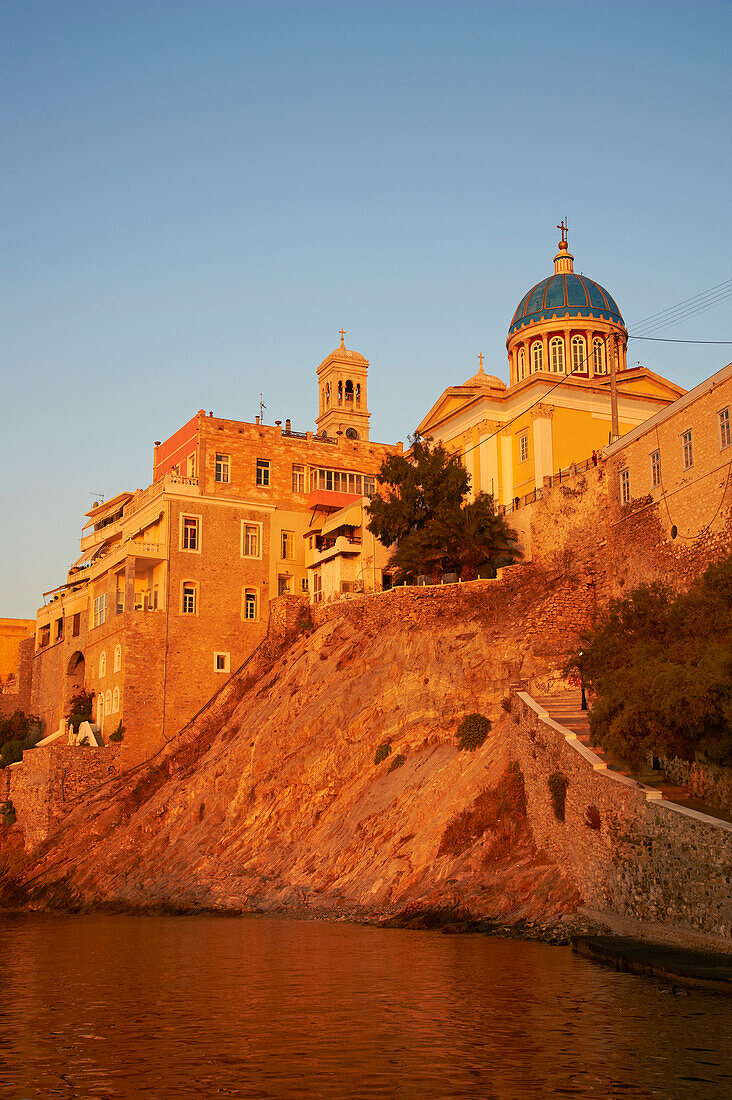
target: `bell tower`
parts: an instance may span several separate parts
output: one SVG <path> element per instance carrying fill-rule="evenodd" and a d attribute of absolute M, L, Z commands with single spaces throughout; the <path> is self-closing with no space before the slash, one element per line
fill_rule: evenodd
<path fill-rule="evenodd" d="M 319 414 L 317 418 L 318 434 L 336 437 L 339 433 L 350 439 L 369 440 L 369 415 L 367 401 L 367 380 L 369 361 L 359 353 L 345 347 L 345 330 L 340 329 L 341 344 L 323 360 L 317 369 L 319 389 Z"/>

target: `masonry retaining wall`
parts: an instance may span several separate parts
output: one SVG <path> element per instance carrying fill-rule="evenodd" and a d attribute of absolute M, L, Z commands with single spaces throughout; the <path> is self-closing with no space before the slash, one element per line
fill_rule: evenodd
<path fill-rule="evenodd" d="M 662 799 L 660 793 L 608 769 L 603 762 L 523 691 L 512 695 L 512 751 L 524 774 L 528 814 L 535 842 L 571 874 L 587 906 L 682 929 L 732 938 L 732 825 Z M 551 775 L 562 775 L 567 783 L 564 822 L 556 818 L 549 783 Z"/>

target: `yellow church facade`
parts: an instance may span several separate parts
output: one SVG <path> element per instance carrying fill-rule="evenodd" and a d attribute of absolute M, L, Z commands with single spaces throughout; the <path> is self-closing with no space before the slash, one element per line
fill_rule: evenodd
<path fill-rule="evenodd" d="M 618 436 L 624 435 L 683 394 L 685 390 L 644 367 L 627 367 L 627 329 L 613 297 L 601 286 L 583 275 L 576 275 L 563 231 L 552 274 L 532 287 L 519 302 L 510 325 L 506 343 L 509 366 L 509 383 L 484 371 L 482 354 L 478 372 L 461 385 L 447 388 L 417 427 L 420 434 L 443 443 L 451 452 L 459 452 L 471 477 L 472 492 L 490 492 L 498 505 L 508 506 L 543 487 L 544 478 L 590 457 Z"/>

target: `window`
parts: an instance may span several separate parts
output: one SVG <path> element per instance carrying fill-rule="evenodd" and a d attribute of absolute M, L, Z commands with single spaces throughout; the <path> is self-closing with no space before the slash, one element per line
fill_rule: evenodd
<path fill-rule="evenodd" d="M 718 417 L 720 436 L 720 448 L 724 449 L 732 444 L 732 437 L 730 421 L 730 415 L 729 406 L 718 412 Z"/>
<path fill-rule="evenodd" d="M 372 499 L 375 494 L 375 481 L 373 477 L 364 476 L 363 481 L 363 495 L 364 495 Z"/>
<path fill-rule="evenodd" d="M 119 687 L 115 687 L 112 696 L 112 713 L 118 713 L 120 706 L 120 692 Z"/>
<path fill-rule="evenodd" d="M 281 536 L 281 558 L 284 560 L 291 560 L 294 556 L 294 532 L 286 531 L 282 531 Z"/>
<path fill-rule="evenodd" d="M 604 349 L 604 341 L 600 338 L 593 339 L 593 365 L 595 374 L 602 374 L 606 373 L 606 369 Z"/>
<path fill-rule="evenodd" d="M 105 695 L 104 710 L 105 714 L 112 714 L 112 695 L 111 690 L 108 689 Z"/>
<path fill-rule="evenodd" d="M 528 434 L 524 434 L 519 437 L 520 462 L 527 461 L 529 452 Z"/>
<path fill-rule="evenodd" d="M 572 357 L 572 371 L 575 372 L 586 370 L 586 365 L 585 361 L 586 353 L 586 347 L 584 338 L 580 336 L 574 336 L 571 341 Z"/>
<path fill-rule="evenodd" d="M 182 614 L 197 614 L 197 586 L 192 582 L 184 582 L 182 588 Z"/>
<path fill-rule="evenodd" d="M 81 613 L 78 612 L 74 614 L 72 622 L 72 636 L 76 637 L 80 634 L 81 617 Z"/>
<path fill-rule="evenodd" d="M 253 621 L 257 619 L 257 592 L 253 589 L 246 589 L 244 595 L 244 616 L 245 620 Z"/>
<path fill-rule="evenodd" d="M 682 436 L 683 469 L 686 470 L 690 468 L 693 464 L 692 430 L 687 430 Z"/>
<path fill-rule="evenodd" d="M 181 516 L 181 550 L 200 552 L 200 518 L 191 516 Z"/>
<path fill-rule="evenodd" d="M 64 621 L 62 617 L 56 621 L 56 631 L 55 633 L 56 641 L 62 640 L 64 635 Z"/>
<path fill-rule="evenodd" d="M 543 370 L 543 345 L 539 342 L 535 342 L 532 347 L 532 370 L 536 372 Z"/>
<path fill-rule="evenodd" d="M 106 592 L 94 599 L 93 612 L 93 626 L 96 627 L 107 621 L 107 594 Z"/>
<path fill-rule="evenodd" d="M 229 483 L 230 477 L 230 456 L 227 454 L 216 453 L 215 466 L 215 481 L 221 483 Z"/>
<path fill-rule="evenodd" d="M 564 371 L 564 340 L 560 337 L 554 337 L 550 342 L 550 354 L 551 370 L 556 373 L 560 373 Z"/>
<path fill-rule="evenodd" d="M 523 348 L 521 348 L 519 354 L 518 366 L 518 370 L 519 380 L 525 379 L 526 375 L 526 361 L 525 352 Z"/>
<path fill-rule="evenodd" d="M 661 474 L 660 451 L 656 450 L 650 454 L 651 477 L 652 487 L 658 487 L 661 483 Z"/>
<path fill-rule="evenodd" d="M 181 476 L 180 475 L 180 464 L 174 464 L 171 469 L 171 474 L 177 477 Z"/>
<path fill-rule="evenodd" d="M 101 728 L 103 720 L 104 714 L 104 694 L 100 692 L 97 698 L 97 726 Z"/>
<path fill-rule="evenodd" d="M 301 581 L 301 590 L 304 594 L 308 592 L 308 579 L 304 577 Z"/>
<path fill-rule="evenodd" d="M 278 575 L 278 594 L 279 596 L 290 593 L 291 589 L 291 578 L 283 575 Z"/>
<path fill-rule="evenodd" d="M 101 679 L 106 676 L 106 651 L 103 650 L 100 655 L 99 660 L 99 678 Z"/>
<path fill-rule="evenodd" d="M 268 460 L 257 459 L 256 464 L 256 482 L 257 486 L 268 487 L 270 484 L 270 464 Z"/>
<path fill-rule="evenodd" d="M 195 452 L 188 456 L 187 463 L 188 478 L 196 478 L 197 474 L 196 472 L 197 468 L 196 454 Z"/>
<path fill-rule="evenodd" d="M 322 576 L 318 573 L 313 574 L 313 599 L 315 603 L 322 602 L 323 595 L 322 594 Z"/>
<path fill-rule="evenodd" d="M 214 668 L 216 672 L 229 673 L 230 669 L 230 654 L 227 652 L 214 652 Z"/>
<path fill-rule="evenodd" d="M 247 557 L 256 558 L 260 557 L 260 540 L 261 524 L 249 524 L 243 521 L 242 526 L 242 557 Z"/>
<path fill-rule="evenodd" d="M 295 493 L 305 493 L 305 469 L 304 465 L 298 465 L 292 464 L 292 491 Z"/>
<path fill-rule="evenodd" d="M 345 432 L 346 438 L 352 440 L 357 440 L 359 437 L 358 433 L 356 429 L 352 427 L 348 427 Z"/>
<path fill-rule="evenodd" d="M 629 470 L 626 468 L 621 471 L 620 476 L 621 498 L 621 504 L 628 504 L 630 501 Z"/>
<path fill-rule="evenodd" d="M 121 645 L 117 644 L 115 648 L 114 655 L 114 671 L 118 673 L 121 669 L 122 657 L 122 652 Z"/>
<path fill-rule="evenodd" d="M 46 624 L 41 627 L 39 638 L 39 647 L 42 648 L 49 645 L 50 641 L 50 624 Z"/>

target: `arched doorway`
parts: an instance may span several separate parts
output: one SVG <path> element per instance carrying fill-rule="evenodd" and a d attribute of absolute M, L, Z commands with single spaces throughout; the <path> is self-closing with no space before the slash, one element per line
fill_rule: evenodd
<path fill-rule="evenodd" d="M 85 659 L 83 654 L 79 651 L 75 651 L 70 658 L 67 667 L 67 686 L 66 694 L 67 702 L 84 688 L 85 674 Z"/>

